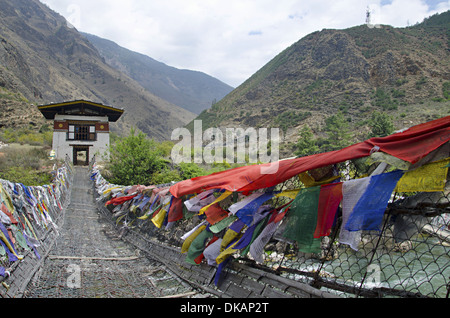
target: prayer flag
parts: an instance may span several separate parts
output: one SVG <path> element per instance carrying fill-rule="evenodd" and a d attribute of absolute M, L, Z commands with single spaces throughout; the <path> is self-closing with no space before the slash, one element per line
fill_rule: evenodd
<path fill-rule="evenodd" d="M 314 238 L 319 238 L 325 236 L 329 236 L 333 225 L 338 208 L 343 196 L 342 193 L 342 183 L 331 184 L 322 186 L 320 192 L 318 209 L 317 220 L 316 228 L 314 234 Z"/>
<path fill-rule="evenodd" d="M 359 199 L 365 191 L 370 181 L 369 177 L 365 178 L 355 179 L 344 182 L 342 186 L 343 197 L 342 202 L 342 225 L 340 230 L 339 239 L 340 243 L 349 245 L 353 249 L 357 251 L 358 247 L 361 237 L 361 231 L 355 231 L 351 232 L 345 229 L 344 225 L 346 224 L 349 217 Z"/>
<path fill-rule="evenodd" d="M 293 202 L 286 220 L 287 225 L 282 236 L 297 242 L 299 246 L 299 250 L 306 253 L 312 253 L 319 252 L 313 247 L 314 235 L 317 222 L 317 212 L 320 194 L 320 186 L 306 188 L 301 190 Z M 311 246 L 313 249 L 311 252 Z"/>
<path fill-rule="evenodd" d="M 205 211 L 206 219 L 211 225 L 213 225 L 228 217 L 229 213 L 226 210 L 222 209 L 218 203 L 212 205 Z"/>
<path fill-rule="evenodd" d="M 240 209 L 244 207 L 248 204 L 255 200 L 264 194 L 265 193 L 260 192 L 256 192 L 249 195 L 244 198 L 244 199 L 231 205 L 228 209 L 231 213 L 236 214 Z"/>
<path fill-rule="evenodd" d="M 409 171 L 407 171 L 399 181 L 396 188 L 396 192 L 436 192 L 443 191 L 445 186 L 447 177 L 450 160 L 450 158 L 438 161 L 428 164 L 422 166 L 416 169 Z"/>
<path fill-rule="evenodd" d="M 187 253 L 190 247 L 190 246 L 197 236 L 201 233 L 206 229 L 206 225 L 204 225 L 202 224 L 195 228 L 195 231 L 189 233 L 189 236 L 185 239 L 181 249 L 181 253 Z"/>
<path fill-rule="evenodd" d="M 218 239 L 213 242 L 213 239 L 208 245 L 203 252 L 204 257 L 207 261 L 207 265 L 213 266 L 217 265 L 216 260 L 220 253 L 220 247 L 222 243 L 222 239 L 220 238 L 216 238 Z"/>
<path fill-rule="evenodd" d="M 253 200 L 237 211 L 235 215 L 240 219 L 248 226 L 252 224 L 255 213 L 256 213 L 263 203 L 270 199 L 274 196 L 274 193 L 270 192 L 271 193 L 264 193 Z"/>
<path fill-rule="evenodd" d="M 205 244 L 208 239 L 213 237 L 213 234 L 207 227 L 197 235 L 190 245 L 187 254 L 185 261 L 190 264 L 197 265 L 199 264 L 195 262 L 196 258 L 200 256 L 205 248 Z"/>
<path fill-rule="evenodd" d="M 284 237 L 298 242 L 300 251 L 307 253 L 318 253 L 320 250 L 320 237 L 329 235 L 339 205 L 342 199 L 342 183 L 336 183 L 327 185 L 313 187 L 302 189 L 291 205 L 289 213 L 286 220 L 287 224 L 283 234 Z"/>
<path fill-rule="evenodd" d="M 246 228 L 245 224 L 238 218 L 234 223 L 230 225 L 230 226 L 223 237 L 220 248 L 220 253 L 216 259 L 216 264 L 220 264 L 230 257 L 229 256 L 235 252 L 233 248 L 237 243 L 242 236 L 241 232 Z"/>
<path fill-rule="evenodd" d="M 182 219 L 183 217 L 183 202 L 181 198 L 172 197 L 171 201 L 171 205 L 168 212 L 168 221 L 169 223 L 178 221 Z"/>
<path fill-rule="evenodd" d="M 345 225 L 345 229 L 349 231 L 374 230 L 381 230 L 380 228 L 385 210 L 398 181 L 402 176 L 404 172 L 401 170 L 396 170 L 396 171 L 385 173 L 378 175 L 371 176 L 368 186 L 356 204 Z"/>
<path fill-rule="evenodd" d="M 212 203 L 215 199 L 216 198 L 212 195 L 216 190 L 212 189 L 214 190 L 211 190 L 205 191 L 193 197 L 188 200 L 184 201 L 184 204 L 188 210 L 188 211 L 195 212 L 199 212 L 201 208 Z"/>
<path fill-rule="evenodd" d="M 226 228 L 237 219 L 237 217 L 231 214 L 229 216 L 211 226 L 210 229 L 213 233 L 218 233 Z"/>
<path fill-rule="evenodd" d="M 218 203 L 225 199 L 233 193 L 234 192 L 228 191 L 226 191 L 220 195 L 216 200 L 208 205 L 207 205 L 200 209 L 199 214 L 200 215 L 204 214 L 207 209 L 214 204 Z"/>

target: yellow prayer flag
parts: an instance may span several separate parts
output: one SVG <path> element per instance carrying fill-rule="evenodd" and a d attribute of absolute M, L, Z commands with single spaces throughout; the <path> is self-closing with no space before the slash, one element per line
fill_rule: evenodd
<path fill-rule="evenodd" d="M 3 241 L 10 251 L 12 253 L 20 260 L 24 259 L 22 255 L 18 255 L 15 251 L 13 246 L 10 243 L 2 231 L 0 231 L 0 239 Z"/>
<path fill-rule="evenodd" d="M 225 250 L 228 245 L 241 234 L 231 229 L 228 229 L 223 237 L 220 249 L 221 251 Z"/>
<path fill-rule="evenodd" d="M 151 219 L 152 223 L 158 228 L 161 228 L 164 221 L 165 217 L 167 213 L 167 207 L 168 207 L 170 203 L 170 199 L 167 203 L 165 203 L 160 212 L 155 216 Z"/>
<path fill-rule="evenodd" d="M 203 215 L 209 207 L 225 199 L 233 193 L 230 191 L 225 191 L 222 195 L 218 197 L 215 201 L 208 205 L 200 209 L 199 214 L 199 215 Z"/>
<path fill-rule="evenodd" d="M 0 182 L 0 192 L 2 200 L 5 204 L 9 211 L 13 214 L 15 210 L 15 208 L 12 202 L 12 200 L 10 196 L 7 191 L 6 192 L 2 185 Z"/>
<path fill-rule="evenodd" d="M 321 181 L 317 181 L 307 172 L 305 172 L 298 175 L 299 180 L 308 188 L 309 187 L 313 187 L 315 186 L 327 184 L 332 182 L 341 177 L 339 176 L 334 176 Z"/>
<path fill-rule="evenodd" d="M 443 191 L 444 187 L 445 187 L 448 170 L 448 167 L 446 167 L 450 162 L 450 158 L 438 161 L 428 164 L 422 166 L 416 169 L 406 172 L 397 184 L 396 191 L 399 192 L 434 192 Z"/>
<path fill-rule="evenodd" d="M 161 209 L 161 210 L 156 216 L 151 219 L 152 223 L 158 228 L 161 228 L 164 221 L 164 219 L 166 215 L 167 211 L 163 209 Z"/>
<path fill-rule="evenodd" d="M 237 241 L 234 243 L 226 249 L 221 252 L 217 257 L 216 259 L 216 263 L 219 264 L 226 260 L 229 256 L 236 252 L 236 251 L 234 248 L 234 246 L 239 242 Z"/>
<path fill-rule="evenodd" d="M 191 244 L 196 237 L 204 230 L 206 229 L 206 225 L 203 225 L 198 228 L 188 237 L 186 239 L 183 244 L 181 249 L 181 253 L 187 253 Z"/>
<path fill-rule="evenodd" d="M 280 193 L 274 195 L 274 197 L 288 197 L 292 199 L 295 199 L 298 194 L 300 190 L 301 189 L 297 189 L 295 190 L 287 190 Z"/>

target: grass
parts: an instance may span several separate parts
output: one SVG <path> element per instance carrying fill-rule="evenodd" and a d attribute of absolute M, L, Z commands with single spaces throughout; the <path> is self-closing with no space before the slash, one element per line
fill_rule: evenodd
<path fill-rule="evenodd" d="M 16 183 L 21 183 L 27 186 L 34 186 L 50 184 L 52 180 L 51 172 L 54 161 L 51 161 L 48 156 L 51 149 L 52 132 L 48 125 L 44 125 L 37 131 L 30 128 L 14 129 L 8 128 L 0 130 L 0 141 L 7 145 L 0 148 L 0 178 L 6 180 Z"/>
<path fill-rule="evenodd" d="M 34 186 L 50 184 L 52 180 L 51 172 L 54 161 L 50 161 L 48 157 L 49 151 L 48 147 L 28 145 L 12 144 L 0 149 L 0 178 L 6 180 L 16 183 L 22 183 L 27 186 Z"/>

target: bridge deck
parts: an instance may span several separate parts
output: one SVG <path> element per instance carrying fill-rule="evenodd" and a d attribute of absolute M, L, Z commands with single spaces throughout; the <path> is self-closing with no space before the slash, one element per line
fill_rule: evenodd
<path fill-rule="evenodd" d="M 99 297 L 124 297 L 143 298 L 170 297 L 176 295 L 194 295 L 195 291 L 166 270 L 161 264 L 151 259 L 131 245 L 120 239 L 117 232 L 112 225 L 102 218 L 97 209 L 92 190 L 92 183 L 89 179 L 87 168 L 76 167 L 71 192 L 71 198 L 59 230 L 59 235 L 49 256 L 30 282 L 25 293 L 25 297 L 70 298 Z"/>

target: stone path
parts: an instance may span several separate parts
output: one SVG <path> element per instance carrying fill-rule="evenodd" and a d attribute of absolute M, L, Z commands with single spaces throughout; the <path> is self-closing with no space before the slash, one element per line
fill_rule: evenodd
<path fill-rule="evenodd" d="M 92 298 L 96 297 L 139 298 L 174 297 L 181 294 L 185 297 L 195 296 L 195 291 L 177 277 L 166 271 L 162 265 L 156 261 L 152 260 L 135 248 L 120 239 L 117 232 L 111 224 L 101 217 L 95 205 L 92 183 L 89 179 L 87 168 L 75 167 L 75 174 L 71 192 L 71 201 L 65 212 L 64 221 L 60 229 L 60 234 L 54 247 L 44 264 L 32 279 L 25 293 L 25 297 L 40 298 Z"/>

